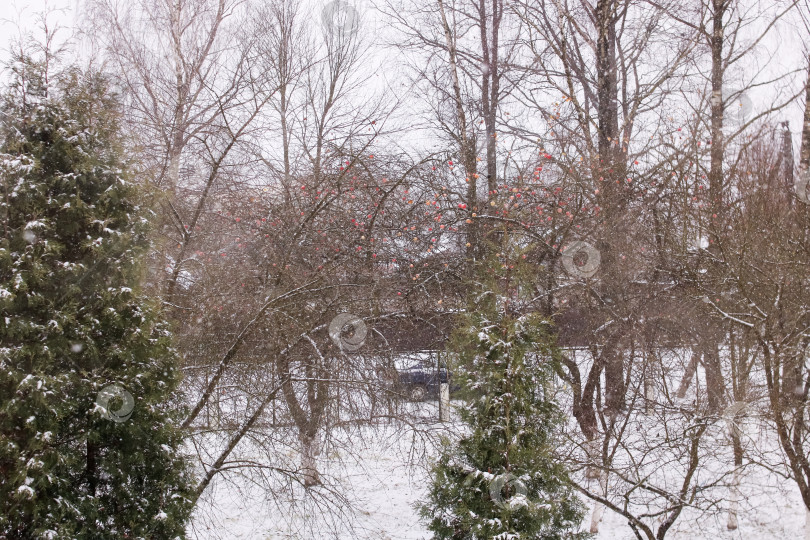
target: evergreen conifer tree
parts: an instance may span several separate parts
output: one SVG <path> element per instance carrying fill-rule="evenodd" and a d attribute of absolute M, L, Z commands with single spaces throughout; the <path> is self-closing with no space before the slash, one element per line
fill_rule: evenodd
<path fill-rule="evenodd" d="M 147 249 L 145 212 L 138 204 L 138 193 L 127 177 L 117 119 L 117 102 L 108 80 L 97 72 L 75 69 L 52 73 L 53 57 L 41 62 L 22 55 L 11 64 L 11 78 L 0 105 L 0 171 L 3 187 L 0 203 L 0 538 L 18 539 L 41 538 L 101 539 L 182 537 L 189 512 L 190 477 L 187 462 L 177 453 L 181 442 L 176 408 L 169 400 L 179 378 L 168 327 L 154 304 L 141 293 L 142 260 Z"/>
<path fill-rule="evenodd" d="M 575 532 L 583 516 L 582 504 L 573 492 L 565 469 L 554 457 L 555 433 L 562 419 L 560 410 L 550 396 L 554 362 L 560 360 L 550 322 L 535 314 L 521 314 L 516 302 L 522 277 L 529 269 L 505 261 L 503 253 L 490 258 L 478 274 L 469 308 L 455 334 L 452 348 L 458 356 L 464 388 L 468 398 L 461 410 L 461 418 L 466 426 L 466 435 L 454 443 L 448 443 L 433 469 L 433 478 L 426 501 L 420 505 L 420 512 L 437 539 L 542 539 L 587 538 L 587 534 Z"/>

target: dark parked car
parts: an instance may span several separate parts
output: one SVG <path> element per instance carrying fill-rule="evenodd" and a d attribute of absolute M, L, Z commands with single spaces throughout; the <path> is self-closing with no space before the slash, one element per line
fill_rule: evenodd
<path fill-rule="evenodd" d="M 384 385 L 404 395 L 412 401 L 421 401 L 429 396 L 438 398 L 440 383 L 451 382 L 451 391 L 456 389 L 452 383 L 452 374 L 444 367 L 439 367 L 436 356 L 429 353 L 414 353 L 398 357 L 394 363 L 394 367 L 378 370 L 378 376 L 383 380 Z"/>

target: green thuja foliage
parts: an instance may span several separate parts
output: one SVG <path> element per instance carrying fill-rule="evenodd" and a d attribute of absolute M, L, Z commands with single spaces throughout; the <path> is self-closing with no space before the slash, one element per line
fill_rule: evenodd
<path fill-rule="evenodd" d="M 11 77 L 0 102 L 0 361 L 0 538 L 163 539 L 182 537 L 189 512 L 190 475 L 188 465 L 177 453 L 181 442 L 176 409 L 170 399 L 178 381 L 177 356 L 171 346 L 169 330 L 155 304 L 144 297 L 139 287 L 147 244 L 145 215 L 122 160 L 117 101 L 107 78 L 97 73 L 75 69 L 49 75 L 44 63 L 20 56 L 11 65 Z"/>
<path fill-rule="evenodd" d="M 473 285 L 470 306 L 455 334 L 452 348 L 459 357 L 467 402 L 460 410 L 467 434 L 455 443 L 447 443 L 435 466 L 427 500 L 421 504 L 420 513 L 429 523 L 429 528 L 438 539 L 544 539 L 587 538 L 586 534 L 576 532 L 583 517 L 583 506 L 571 487 L 565 468 L 554 458 L 555 438 L 562 418 L 560 410 L 550 396 L 554 363 L 560 359 L 550 323 L 534 313 L 521 313 L 515 301 L 519 293 L 522 270 L 492 257 L 479 272 L 479 278 Z"/>

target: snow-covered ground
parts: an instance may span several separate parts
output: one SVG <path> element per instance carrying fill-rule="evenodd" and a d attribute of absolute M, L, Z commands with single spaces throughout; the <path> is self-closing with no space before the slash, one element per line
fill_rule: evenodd
<path fill-rule="evenodd" d="M 233 539 L 354 538 L 398 540 L 415 540 L 429 537 L 428 532 L 420 522 L 412 505 L 422 496 L 425 474 L 402 465 L 404 460 L 389 449 L 379 446 L 365 450 L 362 462 L 354 460 L 345 463 L 347 475 L 344 481 L 354 510 L 350 515 L 340 516 L 318 508 L 315 502 L 298 499 L 290 503 L 290 511 L 282 514 L 276 504 L 267 504 L 261 488 L 251 487 L 246 483 L 224 486 L 221 482 L 214 486 L 211 497 L 202 506 L 192 526 L 193 536 L 200 539 Z M 334 519 L 347 519 L 348 524 L 334 524 Z M 207 513 L 205 521 L 199 517 Z"/>
<path fill-rule="evenodd" d="M 453 427 L 434 421 L 438 416 L 437 402 L 428 401 L 420 404 L 407 404 L 406 416 L 415 423 L 411 426 L 383 422 L 373 426 L 353 427 L 346 431 L 340 430 L 330 439 L 323 441 L 318 466 L 324 486 L 308 490 L 281 474 L 269 475 L 252 469 L 242 474 L 221 474 L 205 492 L 189 529 L 190 537 L 201 539 L 266 539 L 313 538 L 422 539 L 430 536 L 419 519 L 414 505 L 424 493 L 430 457 L 438 454 L 437 447 L 438 435 Z M 287 440 L 287 447 L 277 455 L 273 465 L 287 470 L 295 468 L 300 461 L 297 444 L 290 437 L 291 428 L 278 428 L 267 435 L 277 442 Z M 240 454 L 235 459 L 269 462 L 260 442 L 240 444 Z M 212 446 L 220 446 L 222 441 L 209 436 L 201 446 L 213 455 Z"/>
<path fill-rule="evenodd" d="M 320 488 L 309 493 L 299 486 L 282 481 L 264 483 L 253 474 L 222 476 L 209 488 L 199 506 L 189 530 L 191 539 L 308 539 L 355 538 L 389 540 L 414 540 L 431 538 L 414 505 L 425 493 L 428 460 L 437 451 L 422 434 L 429 431 L 432 435 L 449 427 L 429 422 L 412 428 L 385 424 L 344 433 L 342 440 L 327 443 L 319 458 L 319 466 L 328 489 Z M 686 510 L 666 537 L 677 540 L 698 539 L 760 540 L 803 537 L 804 515 L 803 506 L 793 482 L 767 473 L 762 468 L 750 468 L 742 482 L 744 500 L 740 509 L 740 528 L 734 532 L 726 530 L 726 513 L 722 510 L 708 516 Z M 634 534 L 620 515 L 606 510 L 597 539 L 634 539 Z M 298 461 L 292 446 L 280 459 L 287 466 Z M 431 404 L 424 404 L 428 418 L 432 416 Z M 251 453 L 249 448 L 240 455 L 241 460 Z"/>

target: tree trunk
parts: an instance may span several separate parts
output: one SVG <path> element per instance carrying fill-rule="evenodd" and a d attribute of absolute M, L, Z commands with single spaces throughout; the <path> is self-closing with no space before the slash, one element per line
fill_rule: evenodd
<path fill-rule="evenodd" d="M 734 471 L 732 477 L 732 484 L 730 490 L 731 494 L 730 499 L 730 506 L 727 524 L 727 530 L 736 530 L 738 527 L 738 516 L 739 502 L 743 498 L 740 490 L 741 474 L 741 470 L 743 462 L 743 452 L 741 438 L 741 432 L 735 418 L 731 423 L 730 430 L 730 435 L 732 443 L 734 456 Z"/>
<path fill-rule="evenodd" d="M 807 345 L 807 340 L 805 339 L 795 352 L 786 356 L 783 368 L 783 382 L 781 386 L 784 404 L 785 408 L 794 410 L 802 404 L 804 392 L 804 379 L 803 374 L 805 363 L 805 353 Z"/>
<path fill-rule="evenodd" d="M 725 383 L 722 372 L 721 359 L 717 343 L 718 339 L 716 333 L 710 332 L 701 337 L 704 339 L 702 356 L 706 377 L 706 381 L 708 404 L 708 411 L 713 414 L 719 412 L 723 406 Z"/>
<path fill-rule="evenodd" d="M 616 31 L 615 0 L 599 0 L 596 6 L 597 42 L 596 57 L 598 101 L 597 99 L 599 166 L 597 172 L 604 180 L 600 204 L 603 209 L 603 218 L 600 237 L 597 244 L 601 257 L 601 278 L 603 298 L 608 302 L 607 311 L 622 311 L 626 307 L 621 300 L 623 283 L 618 258 L 618 250 L 615 244 L 616 238 L 620 238 L 626 197 L 624 181 L 626 165 L 619 132 L 618 109 L 618 79 L 616 55 Z M 619 348 L 625 329 L 620 323 L 615 329 L 610 330 L 601 352 L 605 371 L 606 387 L 606 407 L 609 415 L 615 415 L 624 409 L 625 392 L 623 355 Z"/>
<path fill-rule="evenodd" d="M 808 57 L 807 78 L 805 93 L 805 108 L 804 112 L 802 130 L 799 161 L 800 165 L 800 169 L 805 175 L 810 167 L 810 57 Z"/>
<path fill-rule="evenodd" d="M 477 163 L 475 145 L 468 132 L 468 125 L 458 71 L 458 64 L 455 38 L 449 24 L 443 0 L 437 0 L 442 23 L 445 42 L 449 55 L 449 69 L 452 79 L 453 97 L 458 125 L 458 132 L 456 136 L 467 181 L 467 211 L 469 215 L 478 211 L 477 204 Z M 470 219 L 466 229 L 466 242 L 467 273 L 472 275 L 473 262 L 480 256 L 479 248 L 480 241 L 478 229 L 478 220 Z"/>
<path fill-rule="evenodd" d="M 655 369 L 657 366 L 657 360 L 652 349 L 648 347 L 644 353 L 643 378 L 644 376 L 644 410 L 645 414 L 650 414 L 653 409 L 653 404 L 655 400 L 655 392 L 654 379 Z"/>
<path fill-rule="evenodd" d="M 711 143 L 709 181 L 710 203 L 710 208 L 712 212 L 720 217 L 723 207 L 722 202 L 723 168 L 725 145 L 723 130 L 725 100 L 727 96 L 723 95 L 724 68 L 723 63 L 724 33 L 724 25 L 723 18 L 728 5 L 728 0 L 712 0 L 713 11 L 712 16 L 712 33 L 710 37 L 711 59 L 711 77 L 710 81 L 712 94 L 711 105 Z"/>
<path fill-rule="evenodd" d="M 621 412 L 625 409 L 626 383 L 624 376 L 624 356 L 619 344 L 618 336 L 614 335 L 605 345 L 602 352 L 605 369 L 605 407 L 609 414 L 613 416 Z"/>
<path fill-rule="evenodd" d="M 595 534 L 599 532 L 599 525 L 602 519 L 605 509 L 605 505 L 599 502 L 596 502 L 591 516 L 590 533 Z M 607 471 L 602 471 L 599 477 L 599 482 L 601 490 L 601 495 L 607 499 L 607 488 L 608 476 Z"/>
<path fill-rule="evenodd" d="M 312 360 L 306 361 L 303 367 L 306 377 L 304 391 L 300 397 L 296 393 L 291 380 L 291 369 L 289 361 L 286 357 L 282 357 L 279 362 L 280 371 L 288 378 L 286 383 L 282 387 L 282 392 L 297 429 L 302 451 L 302 464 L 301 468 L 302 480 L 305 487 L 310 487 L 321 483 L 315 458 L 318 454 L 317 435 L 323 423 L 329 390 L 326 380 L 327 374 L 321 365 L 315 366 Z"/>
<path fill-rule="evenodd" d="M 795 181 L 794 176 L 795 160 L 793 150 L 793 145 L 792 136 L 788 120 L 781 123 L 782 129 L 782 148 L 780 152 L 782 164 L 782 179 L 783 183 L 779 187 L 779 194 L 788 193 L 793 189 Z M 788 198 L 788 201 L 792 201 L 792 198 Z"/>
<path fill-rule="evenodd" d="M 596 390 L 601 378 L 602 366 L 598 361 L 594 362 L 588 374 L 584 387 L 581 384 L 579 372 L 579 368 L 574 361 L 565 361 L 566 366 L 569 370 L 570 380 L 574 397 L 573 413 L 583 434 L 587 441 L 594 441 L 598 435 L 596 411 Z"/>
<path fill-rule="evenodd" d="M 684 399 L 692 380 L 696 374 L 698 362 L 700 361 L 700 353 L 693 348 L 691 354 L 689 362 L 687 365 L 676 394 L 676 399 Z"/>
<path fill-rule="evenodd" d="M 724 38 L 724 23 L 723 19 L 729 5 L 729 0 L 712 0 L 712 33 L 709 38 L 711 53 L 711 77 L 710 81 L 712 94 L 710 127 L 711 133 L 710 167 L 709 174 L 709 209 L 711 218 L 709 227 L 711 242 L 708 250 L 716 255 L 725 223 L 725 207 L 723 198 L 725 143 L 723 130 L 724 122 L 724 108 L 727 96 L 723 96 L 724 69 L 723 60 Z M 709 330 L 700 332 L 700 345 L 705 372 L 709 411 L 717 413 L 722 405 L 724 385 L 716 336 L 718 332 Z"/>
<path fill-rule="evenodd" d="M 497 188 L 497 133 L 496 129 L 497 113 L 499 107 L 500 89 L 499 40 L 499 33 L 503 7 L 502 0 L 491 0 L 491 14 L 488 14 L 486 10 L 486 0 L 480 0 L 479 15 L 481 19 L 481 25 L 480 29 L 484 70 L 482 78 L 482 111 L 485 125 L 486 137 L 488 201 L 493 196 L 492 192 Z M 488 32 L 487 22 L 491 22 Z M 491 21 L 487 16 L 491 15 Z"/>
<path fill-rule="evenodd" d="M 305 487 L 310 487 L 322 484 L 321 483 L 320 477 L 317 469 L 316 456 L 320 454 L 316 436 L 304 435 L 300 437 L 302 454 L 301 459 L 301 472 L 303 479 L 303 483 Z"/>

